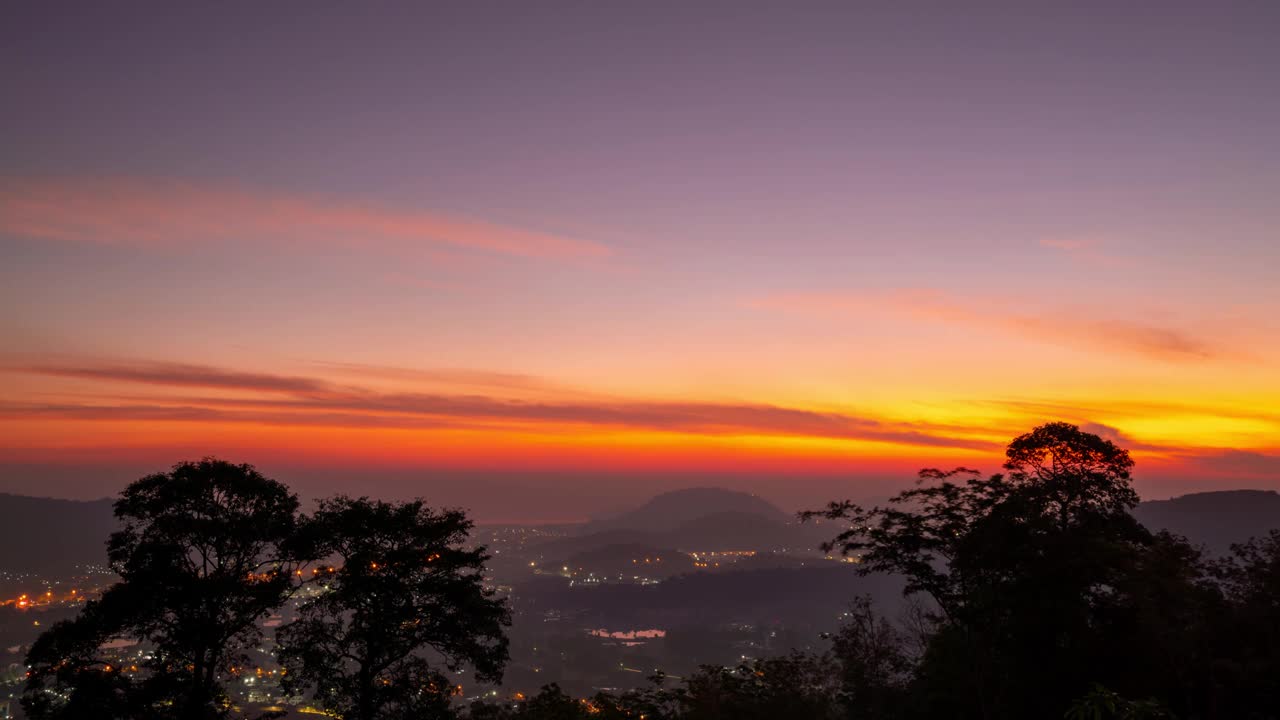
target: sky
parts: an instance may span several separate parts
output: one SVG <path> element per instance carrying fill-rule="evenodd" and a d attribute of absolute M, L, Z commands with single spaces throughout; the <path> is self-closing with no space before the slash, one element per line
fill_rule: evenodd
<path fill-rule="evenodd" d="M 0 35 L 0 491 L 74 498 L 110 496 L 137 476 L 208 454 L 253 464 L 309 496 L 337 492 L 412 497 L 471 508 L 481 520 L 545 522 L 580 518 L 680 486 L 718 485 L 756 492 L 791 510 L 838 498 L 879 497 L 908 482 L 922 465 L 998 469 L 1004 443 L 1044 421 L 1067 420 L 1122 443 L 1137 459 L 1136 486 L 1146 498 L 1233 487 L 1280 487 L 1280 6 L 1273 3 L 566 3 L 231 3 L 207 5 L 46 2 L 8 9 Z"/>

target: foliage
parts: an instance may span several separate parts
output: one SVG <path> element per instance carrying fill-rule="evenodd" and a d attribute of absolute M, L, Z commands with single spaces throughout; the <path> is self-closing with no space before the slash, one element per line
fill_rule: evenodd
<path fill-rule="evenodd" d="M 1231 555 L 1214 564 L 1211 571 L 1222 589 L 1224 609 L 1214 615 L 1216 635 L 1220 642 L 1215 659 L 1219 692 L 1218 703 L 1239 718 L 1280 718 L 1280 530 L 1273 530 L 1269 535 L 1233 546 Z"/>
<path fill-rule="evenodd" d="M 108 717 L 144 717 L 139 689 L 131 676 L 106 660 L 100 650 L 102 645 L 124 634 L 123 619 L 128 617 L 125 598 L 129 591 L 120 585 L 108 590 L 100 599 L 89 602 L 78 617 L 56 623 L 36 640 L 27 657 L 27 663 L 31 668 L 22 704 L 30 717 L 75 720 Z"/>
<path fill-rule="evenodd" d="M 929 618 L 935 626 L 915 674 L 913 693 L 927 707 L 959 717 L 1059 717 L 1072 699 L 1080 696 L 1089 681 L 1094 655 L 1105 643 L 1097 630 L 1123 600 L 1116 592 L 1153 539 L 1128 513 L 1138 500 L 1129 483 L 1132 459 L 1112 443 L 1064 423 L 1050 423 L 1017 438 L 1008 446 L 1005 473 L 985 478 L 972 469 L 922 470 L 919 485 L 892 498 L 887 506 L 865 509 L 851 503 L 835 503 L 815 514 L 850 525 L 826 546 L 861 557 L 860 572 L 891 572 L 906 578 L 905 593 L 924 593 L 936 609 Z"/>
<path fill-rule="evenodd" d="M 1140 701 L 1128 700 L 1100 685 L 1095 684 L 1088 694 L 1078 700 L 1065 715 L 1065 720 L 1162 720 L 1171 717 L 1157 701 L 1151 699 Z"/>
<path fill-rule="evenodd" d="M 322 502 L 317 512 L 303 524 L 302 536 L 314 557 L 332 556 L 337 572 L 326 576 L 326 590 L 301 607 L 298 619 L 279 631 L 279 660 L 286 670 L 284 686 L 292 692 L 312 692 L 323 707 L 335 715 L 353 720 L 381 718 L 426 718 L 447 716 L 455 688 L 439 669 L 473 671 L 478 681 L 499 681 L 508 650 L 503 628 L 511 622 L 505 604 L 483 586 L 484 550 L 462 548 L 472 524 L 460 511 L 433 512 L 420 501 L 394 503 L 339 497 Z"/>
<path fill-rule="evenodd" d="M 868 596 L 855 599 L 848 614 L 849 619 L 832 638 L 832 653 L 838 664 L 841 698 L 849 718 L 865 718 L 869 720 L 894 716 L 909 700 L 908 691 L 915 660 L 908 651 L 908 643 L 904 633 L 884 618 L 877 615 Z"/>
<path fill-rule="evenodd" d="M 839 717 L 839 676 L 827 657 L 793 653 L 786 656 L 759 660 L 733 668 L 705 666 L 688 680 L 677 696 L 681 709 L 680 717 L 690 720 L 765 720 L 782 717 L 801 717 L 819 720 Z"/>
<path fill-rule="evenodd" d="M 477 703 L 472 705 L 466 717 L 472 720 L 610 720 L 626 718 L 652 720 L 773 720 L 777 718 L 835 719 L 845 717 L 839 690 L 839 673 L 835 671 L 830 657 L 793 653 L 786 656 L 751 661 L 735 667 L 703 666 L 676 687 L 666 686 L 667 678 L 659 674 L 650 678 L 651 687 L 620 694 L 600 693 L 590 698 L 576 699 L 566 694 L 555 684 L 544 686 L 538 695 L 513 703 Z"/>
<path fill-rule="evenodd" d="M 71 717 L 83 702 L 109 701 L 122 717 L 177 717 L 193 720 L 226 716 L 228 706 L 221 679 L 261 637 L 258 621 L 284 602 L 292 588 L 292 575 L 297 559 L 286 548 L 294 533 L 298 500 L 284 485 L 264 477 L 251 467 L 209 458 L 177 465 L 168 473 L 149 475 L 129 485 L 115 505 L 115 514 L 124 526 L 110 538 L 107 557 L 121 581 L 73 622 L 56 626 L 34 647 L 27 661 L 33 667 L 23 702 L 35 718 Z M 121 637 L 141 640 L 154 651 L 129 678 L 100 657 L 96 641 Z"/>
<path fill-rule="evenodd" d="M 1035 497 L 1041 500 L 1044 513 L 1057 514 L 1063 526 L 1085 514 L 1116 517 L 1127 513 L 1137 505 L 1139 499 L 1130 482 L 1134 463 L 1128 452 L 1110 441 L 1063 422 L 1053 422 L 1038 427 L 1014 439 L 1006 449 L 1008 480 L 1016 487 L 1033 488 Z"/>

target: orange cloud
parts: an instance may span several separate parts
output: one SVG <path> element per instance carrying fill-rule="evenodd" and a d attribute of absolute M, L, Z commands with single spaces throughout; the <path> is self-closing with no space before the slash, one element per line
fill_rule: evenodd
<path fill-rule="evenodd" d="M 132 245 L 168 245 L 239 243 L 324 244 L 359 247 L 380 246 L 401 250 L 421 246 L 444 246 L 527 257 L 596 258 L 610 254 L 607 247 L 593 242 L 433 212 L 384 208 L 347 200 L 273 191 L 262 192 L 181 182 L 165 182 L 130 179 L 40 181 L 12 180 L 0 182 L 0 233 L 45 240 Z"/>
<path fill-rule="evenodd" d="M 33 355 L 0 368 L 12 391 L 0 404 L 0 464 L 77 457 L 110 459 L 122 454 L 156 461 L 209 452 L 316 465 L 479 468 L 564 469 L 761 472 L 797 474 L 897 473 L 921 463 L 996 468 L 1006 439 L 1050 418 L 1073 421 L 1134 451 L 1143 467 L 1167 475 L 1197 470 L 1210 475 L 1261 478 L 1280 454 L 1273 441 L 1280 417 L 1249 406 L 1187 406 L 1124 398 L 1092 401 L 1088 398 L 960 401 L 953 411 L 905 417 L 873 404 L 855 411 L 793 402 L 750 402 L 629 398 L 592 393 L 526 374 L 445 369 L 414 370 L 373 365 L 309 363 L 304 374 L 274 371 L 252 372 L 197 364 Z"/>
<path fill-rule="evenodd" d="M 15 372 L 122 385 L 149 385 L 242 392 L 242 396 L 174 397 L 125 402 L 101 390 L 92 401 L 8 404 L 0 406 L 0 415 L 14 419 L 24 417 L 100 420 L 177 420 L 364 427 L 374 426 L 411 428 L 497 424 L 527 428 L 586 427 L 698 435 L 748 435 L 866 441 L 906 445 L 980 449 L 995 447 L 990 441 L 931 425 L 890 421 L 847 414 L 752 403 L 672 402 L 607 398 L 530 400 L 488 395 L 408 392 L 380 392 L 367 388 L 339 386 L 318 378 L 237 372 L 213 367 L 167 363 L 47 365 L 29 364 L 9 368 Z M 478 380 L 526 388 L 536 384 L 527 376 L 444 373 L 426 379 Z"/>

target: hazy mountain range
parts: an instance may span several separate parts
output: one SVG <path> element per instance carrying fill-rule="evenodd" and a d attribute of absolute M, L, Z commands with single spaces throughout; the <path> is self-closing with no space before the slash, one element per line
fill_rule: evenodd
<path fill-rule="evenodd" d="M 542 550 L 548 556 L 568 557 L 613 545 L 679 550 L 715 550 L 811 548 L 831 535 L 831 528 L 797 523 L 794 516 L 755 495 L 716 488 L 697 488 L 663 493 L 634 509 L 579 525 L 571 535 L 551 541 Z M 12 572 L 63 571 L 80 564 L 105 564 L 105 540 L 115 526 L 109 499 L 87 502 L 0 494 L 0 570 Z M 1224 551 L 1232 544 L 1280 527 L 1280 494 L 1273 491 L 1235 490 L 1189 494 L 1175 499 L 1143 502 L 1134 514 L 1150 528 L 1172 530 L 1215 552 Z"/>
<path fill-rule="evenodd" d="M 1169 499 L 1143 502 L 1135 511 L 1134 515 L 1150 529 L 1166 529 L 1183 536 L 1215 553 L 1227 552 L 1231 544 L 1242 542 L 1280 527 L 1280 492 L 1266 490 L 1229 490 L 1195 493 Z"/>
<path fill-rule="evenodd" d="M 116 527 L 111 500 L 79 501 L 31 497 L 0 493 L 0 571 L 21 573 L 42 571 L 62 572 L 83 564 L 106 565 L 106 539 Z"/>

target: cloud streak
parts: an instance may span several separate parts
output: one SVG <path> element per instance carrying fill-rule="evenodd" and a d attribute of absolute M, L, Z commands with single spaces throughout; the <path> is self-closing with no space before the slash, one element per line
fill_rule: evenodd
<path fill-rule="evenodd" d="M 328 383 L 313 378 L 244 372 L 183 363 L 140 363 L 127 365 L 117 364 L 89 365 L 22 365 L 9 368 L 13 371 L 57 377 L 100 381 L 241 391 L 301 394 L 325 393 L 332 388 Z"/>
<path fill-rule="evenodd" d="M 1168 402 L 1117 400 L 1101 403 L 1060 402 L 1028 399 L 995 399 L 975 402 L 1033 415 L 1063 417 L 1080 422 L 1090 422 L 1089 418 L 1102 415 L 1135 418 L 1155 416 L 1186 416 L 1215 417 L 1259 421 L 1280 425 L 1280 413 L 1250 410 L 1218 405 L 1205 405 L 1188 402 Z"/>
<path fill-rule="evenodd" d="M 954 296 L 931 289 L 883 293 L 801 293 L 774 295 L 752 301 L 752 306 L 811 314 L 867 314 L 890 313 L 926 322 L 966 325 L 1042 342 L 1108 352 L 1118 351 L 1173 362 L 1202 361 L 1221 357 L 1222 353 L 1205 340 L 1180 329 L 1125 319 L 1092 316 L 1082 311 L 1059 310 L 1041 313 L 1004 310 L 1011 304 Z"/>
<path fill-rule="evenodd" d="M 10 418 L 23 415 L 101 420 L 120 419 L 289 423 L 294 418 L 301 425 L 318 423 L 357 427 L 445 427 L 495 423 L 536 428 L 566 425 L 707 435 L 752 435 L 870 441 L 911 445 L 991 450 L 994 444 L 923 424 L 884 421 L 855 415 L 751 403 L 669 402 L 608 399 L 531 401 L 481 394 L 378 392 L 365 388 L 338 386 L 321 379 L 301 376 L 244 373 L 205 366 L 145 362 L 135 366 L 114 364 L 42 365 L 29 364 L 10 369 L 23 373 L 94 380 L 109 385 L 159 385 L 177 388 L 240 391 L 244 397 L 188 397 L 120 403 L 103 391 L 104 400 L 93 402 L 8 405 L 5 412 Z M 521 387 L 534 383 L 528 376 L 480 375 L 474 379 L 504 381 Z"/>
<path fill-rule="evenodd" d="M 315 366 L 326 370 L 363 378 L 375 378 L 395 381 L 493 389 L 524 391 L 567 391 L 568 389 L 550 382 L 542 377 L 525 373 L 492 371 L 462 368 L 407 368 L 348 362 L 315 362 Z"/>
<path fill-rule="evenodd" d="M 1232 475 L 1261 477 L 1270 481 L 1280 477 L 1280 454 L 1271 454 L 1247 450 L 1233 449 L 1224 449 L 1218 452 L 1200 455 L 1194 458 L 1194 462 L 1214 472 L 1224 472 Z"/>
<path fill-rule="evenodd" d="M 401 251 L 422 247 L 449 247 L 523 257 L 586 259 L 608 256 L 610 249 L 598 243 L 434 212 L 385 208 L 342 199 L 273 191 L 253 191 L 229 187 L 132 179 L 50 181 L 0 181 L 0 233 L 51 241 L 170 247 L 174 246 L 269 243 L 305 246 L 377 247 Z"/>

